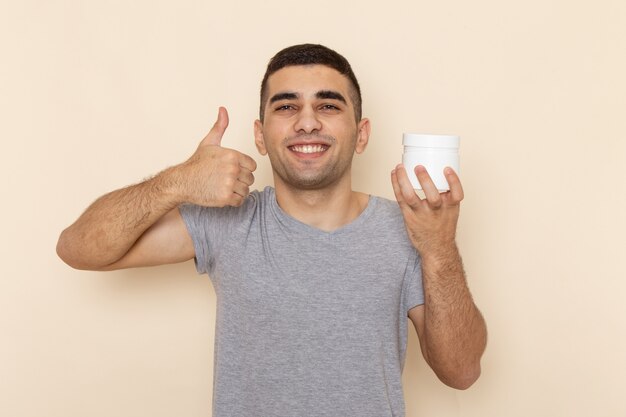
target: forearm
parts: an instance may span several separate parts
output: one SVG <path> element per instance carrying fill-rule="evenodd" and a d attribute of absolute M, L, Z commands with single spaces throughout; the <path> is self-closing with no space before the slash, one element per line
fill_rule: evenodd
<path fill-rule="evenodd" d="M 424 323 L 425 354 L 429 363 L 439 377 L 450 385 L 462 388 L 471 385 L 480 373 L 480 359 L 486 346 L 486 327 L 482 316 L 473 301 L 466 280 L 461 258 L 456 245 L 450 245 L 422 255 L 422 267 L 425 298 Z"/>
<path fill-rule="evenodd" d="M 57 245 L 57 252 L 62 259 L 74 268 L 83 269 L 100 269 L 122 258 L 145 231 L 164 215 L 181 203 L 176 188 L 176 179 L 175 168 L 171 168 L 141 183 L 108 193 L 97 200 L 70 226 L 62 232 Z"/>

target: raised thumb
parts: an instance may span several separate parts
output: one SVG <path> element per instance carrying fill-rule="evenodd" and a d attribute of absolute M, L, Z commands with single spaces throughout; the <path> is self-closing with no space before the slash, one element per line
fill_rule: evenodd
<path fill-rule="evenodd" d="M 200 145 L 221 145 L 221 141 L 229 122 L 227 109 L 223 107 L 219 107 L 217 119 L 210 131 L 205 137 L 202 141 Z"/>

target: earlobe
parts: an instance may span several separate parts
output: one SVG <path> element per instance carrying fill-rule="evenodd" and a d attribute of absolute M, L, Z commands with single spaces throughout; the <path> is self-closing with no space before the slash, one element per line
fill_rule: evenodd
<path fill-rule="evenodd" d="M 357 141 L 356 142 L 355 151 L 358 155 L 364 152 L 367 146 L 369 139 L 371 128 L 369 119 L 364 118 L 359 122 L 358 127 Z"/>
<path fill-rule="evenodd" d="M 259 153 L 264 156 L 267 154 L 267 150 L 264 143 L 263 128 L 262 122 L 259 120 L 255 120 L 254 126 L 255 144 Z"/>

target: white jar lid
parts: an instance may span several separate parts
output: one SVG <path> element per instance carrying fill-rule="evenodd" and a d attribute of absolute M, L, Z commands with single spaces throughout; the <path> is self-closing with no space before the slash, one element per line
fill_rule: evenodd
<path fill-rule="evenodd" d="M 459 148 L 460 140 L 459 136 L 447 135 L 419 134 L 405 133 L 403 135 L 403 145 L 406 146 L 428 147 L 445 148 Z"/>

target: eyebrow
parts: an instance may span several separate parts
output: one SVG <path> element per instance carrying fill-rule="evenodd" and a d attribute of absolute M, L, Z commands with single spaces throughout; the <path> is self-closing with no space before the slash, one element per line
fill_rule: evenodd
<path fill-rule="evenodd" d="M 336 91 L 330 90 L 320 90 L 314 95 L 318 99 L 328 99 L 337 100 L 347 104 L 345 97 L 340 93 Z M 287 100 L 296 100 L 301 96 L 297 93 L 291 92 L 281 92 L 283 93 L 278 93 L 273 96 L 269 99 L 270 104 L 274 103 L 278 101 Z"/>
<path fill-rule="evenodd" d="M 278 93 L 273 96 L 269 99 L 270 104 L 283 100 L 294 100 L 298 98 L 299 96 L 298 94 L 291 92 L 284 92 L 282 93 Z"/>
<path fill-rule="evenodd" d="M 336 91 L 328 90 L 321 90 L 316 93 L 316 98 L 321 99 L 328 99 L 337 100 L 342 102 L 347 105 L 347 102 L 343 95 Z"/>

